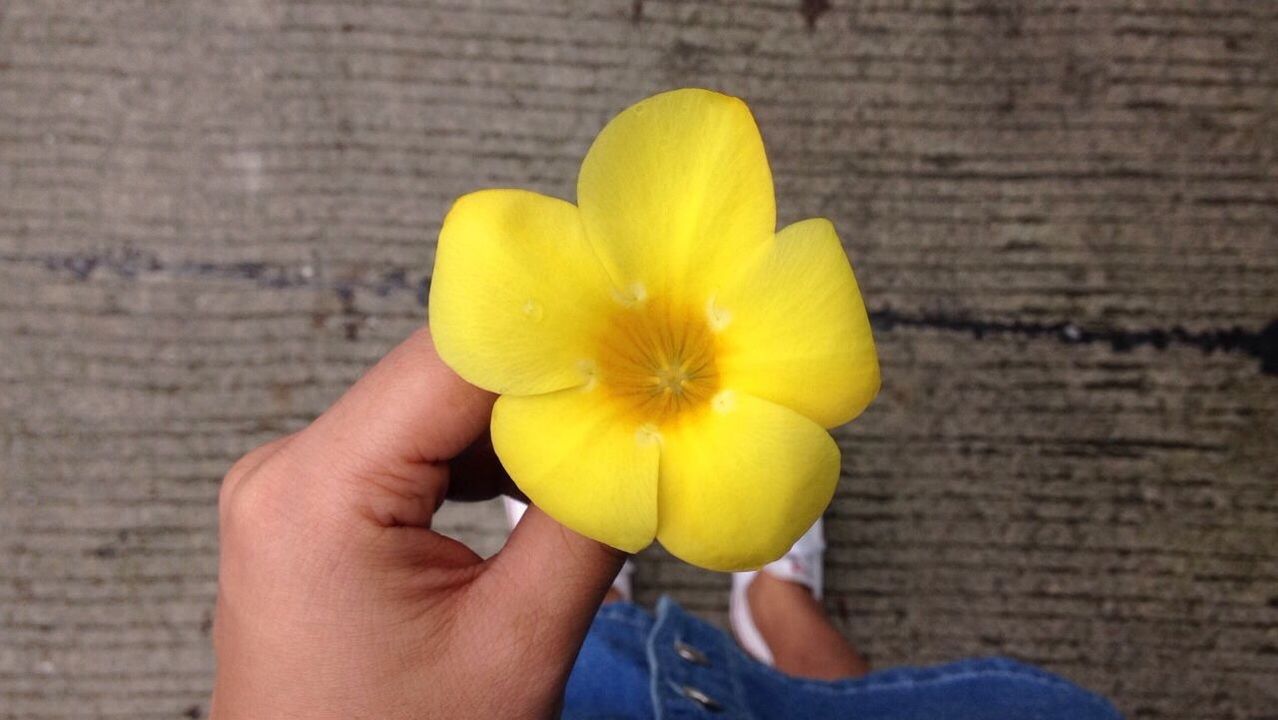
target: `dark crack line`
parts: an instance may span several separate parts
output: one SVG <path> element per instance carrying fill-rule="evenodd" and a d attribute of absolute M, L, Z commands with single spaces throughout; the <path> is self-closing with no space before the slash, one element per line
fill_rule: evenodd
<path fill-rule="evenodd" d="M 809 32 L 814 31 L 816 27 L 818 19 L 831 9 L 830 0 L 800 0 L 799 5 L 799 12 L 804 19 L 806 25 Z"/>
<path fill-rule="evenodd" d="M 1207 354 L 1218 352 L 1245 355 L 1258 360 L 1262 374 L 1278 377 L 1278 317 L 1257 331 L 1235 325 L 1195 331 L 1180 326 L 1143 328 L 1084 327 L 1069 321 L 1021 321 L 985 320 L 938 312 L 911 313 L 887 307 L 869 312 L 872 327 L 878 332 L 891 332 L 899 327 L 969 334 L 976 340 L 997 336 L 1054 341 L 1067 345 L 1105 344 L 1121 354 L 1144 346 L 1164 351 L 1174 346 L 1195 348 Z M 85 282 L 97 274 L 109 274 L 129 281 L 145 275 L 249 281 L 270 289 L 304 288 L 333 291 L 344 304 L 353 307 L 356 291 L 369 292 L 381 297 L 411 292 L 420 306 L 426 306 L 430 285 L 429 275 L 411 275 L 404 267 L 334 279 L 323 278 L 309 265 L 287 265 L 258 262 L 221 263 L 202 261 L 167 262 L 154 254 L 129 248 L 113 252 L 29 256 L 0 254 L 0 263 L 35 266 Z"/>
<path fill-rule="evenodd" d="M 403 292 L 413 292 L 419 304 L 425 306 L 429 288 L 429 276 L 413 278 L 405 268 L 392 268 L 358 277 L 327 279 L 321 278 L 314 267 L 307 265 L 289 265 L 261 262 L 243 262 L 223 263 L 204 261 L 165 262 L 155 254 L 129 248 L 111 253 L 27 256 L 0 255 L 0 263 L 38 265 L 53 273 L 68 275 L 79 281 L 86 281 L 96 274 L 109 274 L 121 279 L 132 280 L 149 274 L 173 278 L 191 278 L 251 281 L 262 287 L 274 289 L 330 289 L 345 303 L 352 302 L 357 289 L 383 297 Z"/>
<path fill-rule="evenodd" d="M 889 307 L 869 312 L 874 330 L 889 332 L 898 327 L 917 328 L 966 333 L 979 340 L 989 336 L 1008 336 L 1032 339 L 1050 339 L 1068 345 L 1108 344 L 1116 353 L 1128 352 L 1145 345 L 1161 351 L 1176 346 L 1196 348 L 1207 354 L 1216 352 L 1244 354 L 1258 359 L 1262 374 L 1278 376 L 1278 319 L 1274 319 L 1259 331 L 1236 326 L 1194 331 L 1178 326 L 1139 329 L 1085 327 L 1066 321 L 1051 322 L 983 320 L 939 313 L 905 313 Z"/>

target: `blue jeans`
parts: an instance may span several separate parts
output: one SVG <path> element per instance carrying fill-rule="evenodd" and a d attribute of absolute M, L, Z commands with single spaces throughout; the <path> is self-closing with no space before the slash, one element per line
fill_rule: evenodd
<path fill-rule="evenodd" d="M 787 676 L 746 656 L 724 632 L 690 615 L 669 598 L 662 598 L 654 616 L 636 605 L 622 602 L 605 606 L 597 614 L 566 687 L 564 715 L 565 720 L 714 718 L 751 720 L 824 718 L 874 720 L 1121 720 L 1121 715 L 1106 700 L 1045 671 L 1003 658 L 969 659 L 933 668 L 897 668 L 874 672 L 861 678 L 830 682 L 799 679 Z"/>

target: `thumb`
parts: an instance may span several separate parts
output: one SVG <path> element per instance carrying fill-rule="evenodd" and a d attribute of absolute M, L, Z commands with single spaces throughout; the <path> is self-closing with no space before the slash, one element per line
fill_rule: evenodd
<path fill-rule="evenodd" d="M 534 617 L 550 625 L 543 630 L 567 632 L 574 649 L 584 636 L 594 614 L 627 557 L 625 553 L 583 536 L 562 525 L 535 506 L 530 505 L 500 552 L 490 560 L 489 570 L 493 578 L 508 585 L 505 589 L 513 601 L 536 613 Z"/>

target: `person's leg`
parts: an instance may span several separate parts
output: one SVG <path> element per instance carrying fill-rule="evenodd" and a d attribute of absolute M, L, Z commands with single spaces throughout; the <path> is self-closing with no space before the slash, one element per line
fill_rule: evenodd
<path fill-rule="evenodd" d="M 773 666 L 789 675 L 826 680 L 857 677 L 868 673 L 868 663 L 831 622 L 820 601 L 815 598 L 809 588 L 798 583 L 777 578 L 765 572 L 759 572 L 746 591 L 753 620 L 772 654 Z"/>
<path fill-rule="evenodd" d="M 831 680 L 857 677 L 868 673 L 868 663 L 830 622 L 822 604 L 825 542 L 823 521 L 819 518 L 793 545 L 783 557 L 766 565 L 758 571 L 734 573 L 729 605 L 729 615 L 734 634 L 744 650 L 755 658 L 788 674 L 809 678 Z"/>

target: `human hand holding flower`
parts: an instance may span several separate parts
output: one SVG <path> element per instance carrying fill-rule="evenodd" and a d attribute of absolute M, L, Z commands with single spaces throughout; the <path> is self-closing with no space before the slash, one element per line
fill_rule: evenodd
<path fill-rule="evenodd" d="M 215 720 L 309 719 L 542 718 L 554 716 L 571 668 L 594 613 L 623 560 L 620 553 L 571 532 L 536 509 L 530 510 L 499 553 L 487 560 L 431 529 L 434 513 L 446 496 L 476 499 L 501 491 L 503 477 L 480 438 L 489 420 L 493 396 L 463 382 L 436 356 L 428 330 L 421 330 L 390 354 L 305 430 L 256 449 L 237 462 L 224 480 L 220 500 L 220 552 L 217 608 L 213 636 L 218 664 L 211 716 Z"/>
<path fill-rule="evenodd" d="M 632 553 L 657 540 L 674 555 L 699 566 L 722 571 L 755 568 L 781 556 L 829 504 L 837 483 L 841 456 L 827 429 L 851 420 L 869 404 L 879 387 L 879 372 L 866 312 L 847 258 L 831 224 L 822 218 L 800 222 L 777 232 L 773 186 L 760 135 L 748 108 L 738 99 L 703 90 L 677 90 L 652 97 L 624 111 L 600 133 L 580 169 L 577 205 L 525 191 L 492 189 L 465 196 L 452 208 L 441 231 L 430 299 L 430 319 L 442 358 L 466 380 L 500 395 L 490 427 L 495 451 L 518 486 L 536 505 L 572 530 Z"/>

